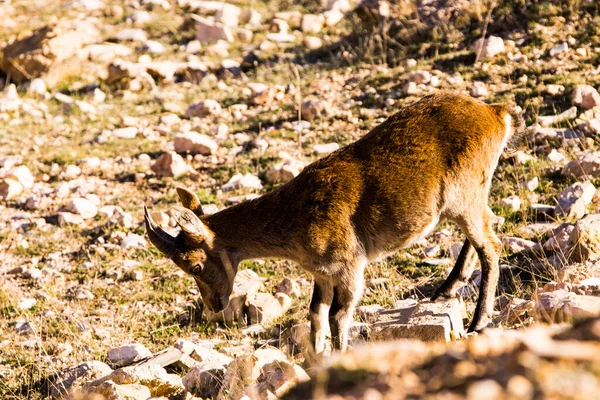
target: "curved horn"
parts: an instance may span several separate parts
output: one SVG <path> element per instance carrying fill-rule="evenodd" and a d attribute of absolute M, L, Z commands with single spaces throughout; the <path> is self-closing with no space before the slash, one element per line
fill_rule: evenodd
<path fill-rule="evenodd" d="M 175 220 L 182 230 L 189 237 L 197 241 L 202 241 L 212 239 L 212 234 L 196 214 L 187 208 L 180 207 L 176 207 L 170 210 L 171 215 Z"/>
<path fill-rule="evenodd" d="M 150 215 L 146 206 L 144 206 L 144 215 L 147 233 L 150 240 L 152 244 L 156 247 L 164 254 L 170 257 L 176 252 L 175 238 L 166 232 L 161 228 L 157 226 Z"/>

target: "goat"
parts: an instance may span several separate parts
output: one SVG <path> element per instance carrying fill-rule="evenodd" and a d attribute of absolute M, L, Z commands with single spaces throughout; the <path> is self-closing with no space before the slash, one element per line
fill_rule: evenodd
<path fill-rule="evenodd" d="M 403 108 L 358 140 L 309 165 L 295 178 L 259 198 L 247 201 L 210 215 L 204 215 L 198 197 L 188 189 L 176 188 L 184 207 L 175 207 L 170 213 L 182 230 L 175 238 L 156 225 L 145 207 L 145 222 L 150 241 L 196 281 L 206 306 L 215 313 L 227 307 L 238 265 L 244 259 L 275 257 L 292 260 L 314 275 L 314 288 L 310 305 L 311 341 L 317 354 L 325 349 L 325 328 L 329 321 L 333 348 L 345 351 L 354 310 L 362 295 L 364 283 L 363 271 L 369 262 L 408 246 L 430 233 L 442 219 L 456 223 L 467 238 L 452 272 L 433 297 L 455 296 L 458 288 L 470 278 L 478 255 L 482 270 L 479 296 L 469 331 L 479 331 L 490 323 L 499 274 L 499 255 L 501 244 L 490 226 L 494 215 L 487 204 L 492 177 L 502 151 L 520 122 L 520 117 L 510 108 L 500 104 L 489 105 L 467 96 L 440 91 Z"/>

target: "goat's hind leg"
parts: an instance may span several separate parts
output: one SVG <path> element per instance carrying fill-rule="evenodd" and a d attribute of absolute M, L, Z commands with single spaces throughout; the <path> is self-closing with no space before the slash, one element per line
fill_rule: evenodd
<path fill-rule="evenodd" d="M 432 302 L 436 300 L 440 297 L 451 298 L 455 297 L 458 290 L 468 282 L 472 275 L 476 265 L 476 251 L 467 238 L 463 245 L 458 258 L 454 266 L 446 280 L 441 284 L 431 297 Z"/>
<path fill-rule="evenodd" d="M 499 256 L 502 247 L 492 228 L 492 223 L 493 213 L 486 207 L 477 215 L 471 214 L 460 219 L 457 223 L 475 249 L 481 264 L 482 274 L 478 299 L 472 322 L 468 330 L 469 332 L 483 330 L 491 321 L 495 297 L 499 276 Z"/>
<path fill-rule="evenodd" d="M 310 335 L 311 343 L 317 355 L 323 353 L 325 348 L 327 326 L 329 323 L 329 319 L 328 319 L 330 307 L 333 299 L 333 286 L 332 282 L 324 278 L 318 277 L 315 276 L 312 298 L 310 305 L 310 314 L 311 330 Z"/>

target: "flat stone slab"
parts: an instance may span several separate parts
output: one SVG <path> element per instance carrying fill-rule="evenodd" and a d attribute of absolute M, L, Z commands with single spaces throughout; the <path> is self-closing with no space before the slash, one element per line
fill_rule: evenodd
<path fill-rule="evenodd" d="M 459 338 L 465 335 L 465 331 L 462 316 L 464 312 L 464 304 L 455 298 L 450 300 L 433 302 L 428 300 L 420 302 L 414 301 L 403 301 L 394 309 L 380 311 L 371 328 L 371 339 L 376 340 L 411 339 L 418 339 L 424 341 L 443 341 L 448 342 Z"/>

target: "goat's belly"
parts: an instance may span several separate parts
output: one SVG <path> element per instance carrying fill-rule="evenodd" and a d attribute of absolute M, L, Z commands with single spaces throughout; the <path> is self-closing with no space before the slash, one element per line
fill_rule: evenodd
<path fill-rule="evenodd" d="M 415 243 L 428 236 L 434 231 L 440 220 L 440 216 L 435 216 L 424 228 L 418 231 L 407 231 L 400 228 L 397 231 L 384 234 L 378 235 L 371 242 L 371 246 L 365 246 L 367 251 L 367 258 L 369 262 L 374 262 L 379 261 L 394 254 L 401 249 L 409 247 L 415 244 Z"/>

